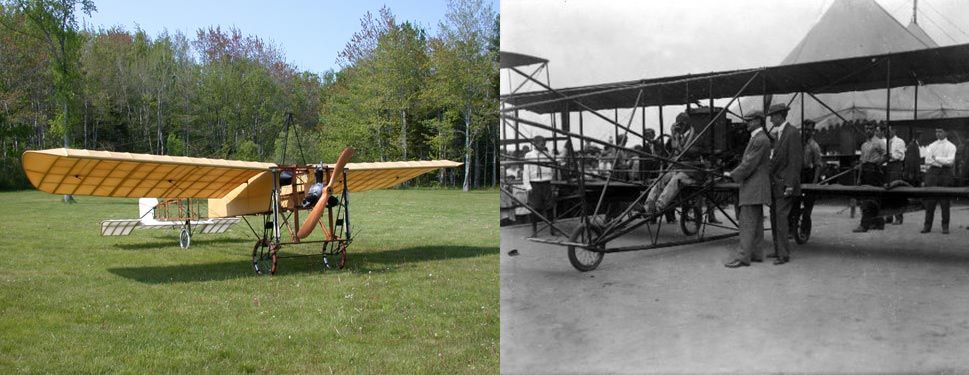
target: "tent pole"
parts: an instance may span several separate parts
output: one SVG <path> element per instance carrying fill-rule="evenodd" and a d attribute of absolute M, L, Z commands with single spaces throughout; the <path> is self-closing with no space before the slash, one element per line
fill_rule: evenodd
<path fill-rule="evenodd" d="M 890 150 L 891 144 L 891 140 L 889 136 L 890 132 L 891 124 L 890 116 L 891 80 L 891 59 L 887 59 L 886 62 L 886 127 L 886 133 L 884 134 L 886 139 L 886 160 L 890 162 L 891 156 Z"/>
<path fill-rule="evenodd" d="M 913 116 L 913 120 L 917 120 L 918 102 L 919 82 L 916 78 L 916 83 L 914 87 L 914 105 Z"/>
<path fill-rule="evenodd" d="M 519 122 L 516 120 L 514 121 L 515 139 L 515 151 L 518 152 L 520 151 L 520 147 L 519 143 L 520 139 L 520 131 Z M 516 119 L 519 118 L 520 118 L 518 109 L 517 111 L 516 109 L 515 114 Z"/>
<path fill-rule="evenodd" d="M 657 139 L 661 138 L 665 133 L 664 132 L 663 110 L 663 106 L 661 103 L 658 107 L 659 125 L 659 135 Z"/>
<path fill-rule="evenodd" d="M 916 76 L 914 88 L 914 97 L 913 116 L 913 120 L 918 120 L 917 114 L 918 108 L 918 102 L 919 82 Z M 910 140 L 914 138 L 914 127 L 909 127 L 909 136 Z"/>
<path fill-rule="evenodd" d="M 645 136 L 646 132 L 646 106 L 644 103 L 641 108 L 641 114 L 642 122 L 641 129 L 643 136 L 641 137 L 642 139 L 642 145 L 645 150 L 647 141 Z"/>
<path fill-rule="evenodd" d="M 614 141 L 618 142 L 619 134 L 619 128 L 617 125 L 614 129 L 615 136 Z M 618 108 L 614 108 L 614 118 L 615 124 L 619 124 L 618 119 Z"/>
<path fill-rule="evenodd" d="M 579 113 L 579 130 L 580 130 L 579 134 L 584 136 L 584 128 L 583 119 L 584 111 L 580 110 Z"/>
<path fill-rule="evenodd" d="M 804 116 L 805 111 L 804 104 L 804 94 L 805 93 L 802 92 L 798 93 L 800 96 L 800 106 L 801 108 L 800 113 L 802 128 L 803 130 L 803 124 L 805 120 L 805 114 Z"/>

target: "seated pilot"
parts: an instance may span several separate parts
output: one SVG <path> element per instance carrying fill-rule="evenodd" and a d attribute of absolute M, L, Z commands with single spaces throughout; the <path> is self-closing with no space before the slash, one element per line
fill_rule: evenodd
<path fill-rule="evenodd" d="M 644 204 L 647 216 L 664 211 L 676 196 L 681 186 L 687 184 L 693 184 L 699 181 L 701 177 L 696 170 L 682 168 L 672 168 L 660 176 L 658 181 L 649 190 Z M 685 112 L 678 115 L 675 122 L 671 142 L 674 155 L 678 155 L 687 151 L 686 148 L 695 136 L 694 131 L 689 122 L 689 115 Z M 688 152 L 680 157 L 679 161 L 684 163 L 702 165 L 698 155 Z"/>

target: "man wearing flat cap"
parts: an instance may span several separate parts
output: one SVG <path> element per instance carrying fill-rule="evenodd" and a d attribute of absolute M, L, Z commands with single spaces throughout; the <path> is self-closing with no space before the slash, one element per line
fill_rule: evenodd
<path fill-rule="evenodd" d="M 747 266 L 752 262 L 762 262 L 764 257 L 764 250 L 762 244 L 764 237 L 764 222 L 763 205 L 771 203 L 770 162 L 771 143 L 764 128 L 764 116 L 762 111 L 753 111 L 743 118 L 747 121 L 747 130 L 751 133 L 751 137 L 744 151 L 740 164 L 734 169 L 724 175 L 739 183 L 738 197 L 740 240 L 740 244 L 730 261 L 724 265 L 729 268 L 735 268 Z"/>
<path fill-rule="evenodd" d="M 786 264 L 790 259 L 790 252 L 791 246 L 789 238 L 790 227 L 789 218 L 795 198 L 801 196 L 800 178 L 802 166 L 803 150 L 800 133 L 797 129 L 786 120 L 789 109 L 783 102 L 770 106 L 767 115 L 777 135 L 772 152 L 770 168 L 774 203 L 774 208 L 773 212 L 776 216 L 771 223 L 778 228 L 771 228 L 775 246 L 775 265 Z"/>

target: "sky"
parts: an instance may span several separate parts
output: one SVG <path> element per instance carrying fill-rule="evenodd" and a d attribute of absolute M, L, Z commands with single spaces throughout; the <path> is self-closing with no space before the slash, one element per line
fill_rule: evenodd
<path fill-rule="evenodd" d="M 777 65 L 807 33 L 834 0 L 683 0 L 669 1 L 520 0 L 501 2 L 501 50 L 528 54 L 548 59 L 551 85 L 557 88 L 694 73 Z M 919 23 L 940 46 L 969 42 L 969 0 L 919 0 Z M 912 0 L 875 0 L 903 25 L 908 24 L 912 14 Z M 651 108 L 647 110 L 647 127 L 658 128 L 658 114 Z M 664 119 L 668 124 L 683 107 L 664 109 Z M 502 93 L 509 91 L 508 76 L 503 71 Z M 613 130 L 601 127 L 599 136 L 604 139 Z M 629 112 L 620 111 L 620 122 L 628 121 Z M 640 124 L 639 115 L 635 115 L 634 124 Z M 585 117 L 588 127 L 591 115 Z"/>
<path fill-rule="evenodd" d="M 167 29 L 171 34 L 178 30 L 193 40 L 197 30 L 208 26 L 237 27 L 246 35 L 255 35 L 267 41 L 271 41 L 284 52 L 288 61 L 300 69 L 320 73 L 330 69 L 337 70 L 336 58 L 354 33 L 360 29 L 360 20 L 367 11 L 376 14 L 385 3 L 399 21 L 409 21 L 423 27 L 431 35 L 436 35 L 438 26 L 446 11 L 446 1 L 441 0 L 379 1 L 370 0 L 330 1 L 297 0 L 273 2 L 245 0 L 230 1 L 198 0 L 135 1 L 127 0 L 94 0 L 98 11 L 80 21 L 90 28 L 121 26 L 130 31 L 139 27 L 154 36 Z M 498 11 L 498 0 L 484 0 L 491 2 L 493 10 Z"/>

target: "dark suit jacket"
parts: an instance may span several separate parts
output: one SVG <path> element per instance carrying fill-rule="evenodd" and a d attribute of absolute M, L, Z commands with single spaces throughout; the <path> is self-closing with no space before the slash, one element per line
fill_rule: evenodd
<path fill-rule="evenodd" d="M 748 205 L 769 204 L 771 199 L 770 188 L 769 162 L 771 146 L 770 141 L 765 131 L 762 131 L 750 139 L 744 152 L 740 163 L 730 174 L 732 179 L 740 184 L 738 205 Z"/>
<path fill-rule="evenodd" d="M 793 187 L 793 196 L 798 196 L 801 194 L 800 175 L 802 167 L 803 151 L 799 130 L 788 123 L 774 144 L 770 170 L 775 196 L 778 199 L 782 198 L 784 190 L 788 187 Z"/>

